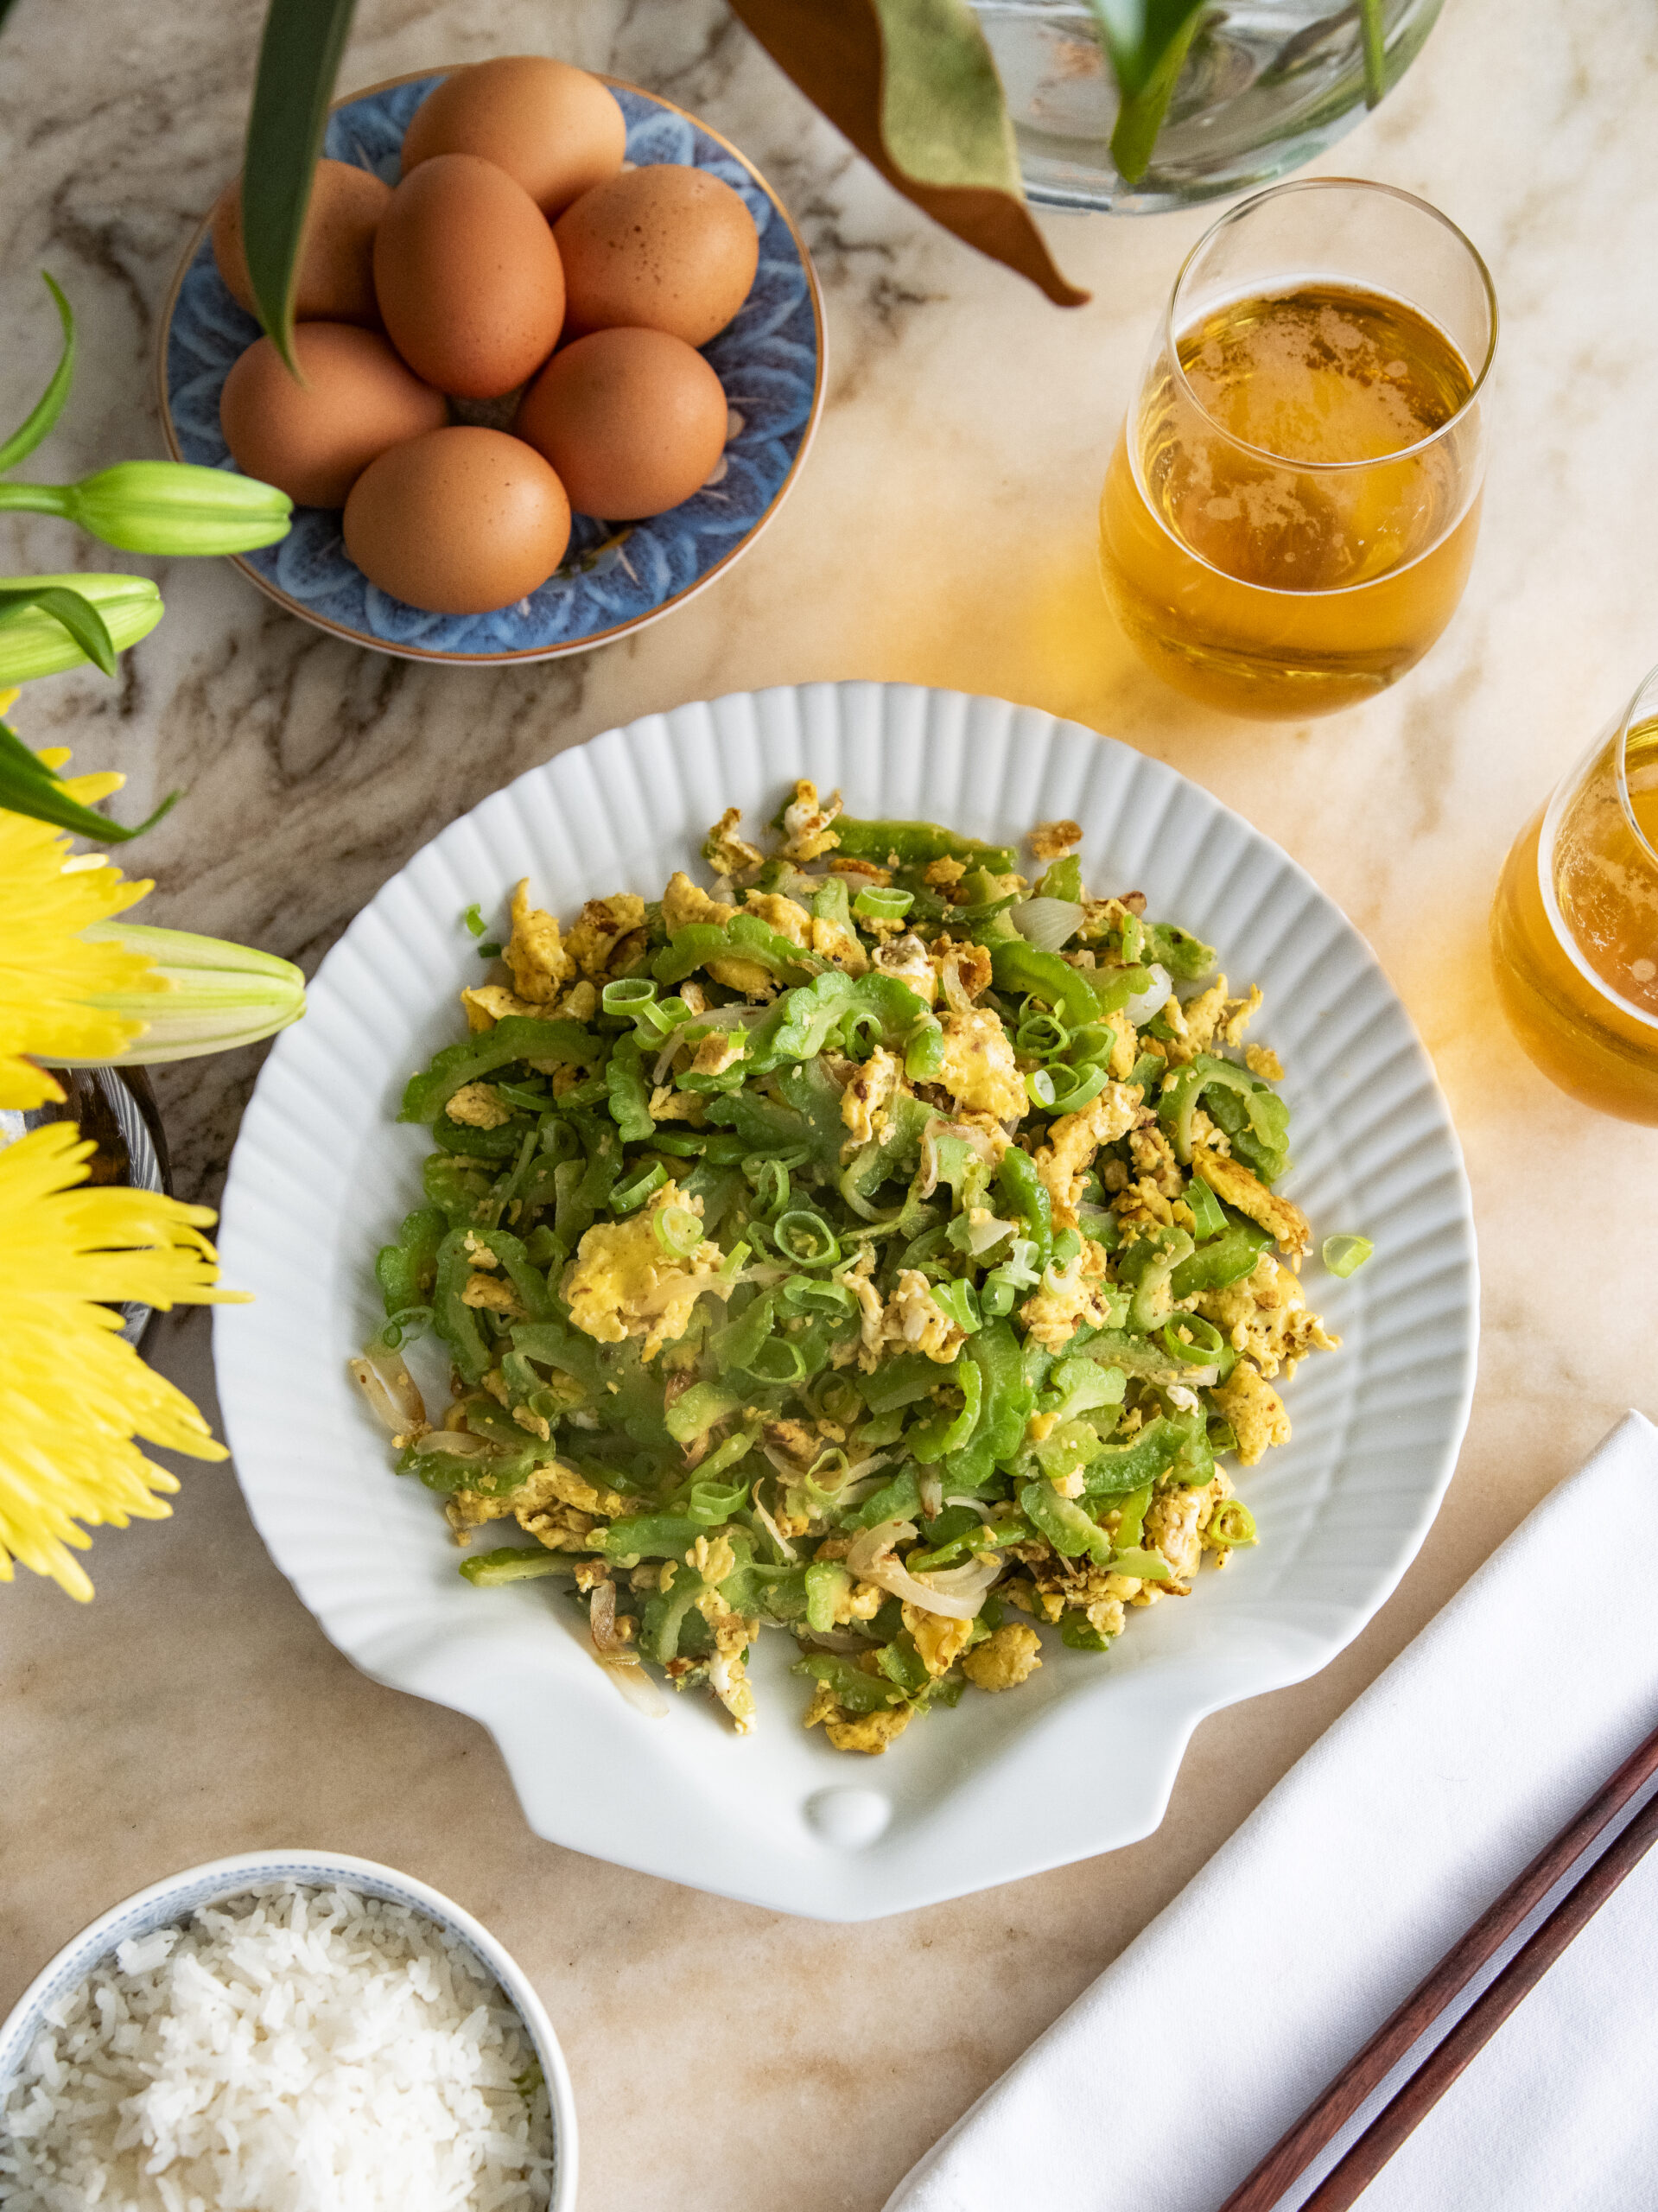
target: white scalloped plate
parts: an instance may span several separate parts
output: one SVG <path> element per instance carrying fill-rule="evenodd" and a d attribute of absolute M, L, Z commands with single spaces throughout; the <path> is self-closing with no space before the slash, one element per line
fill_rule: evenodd
<path fill-rule="evenodd" d="M 1477 1286 L 1469 1190 L 1445 1105 L 1408 1019 L 1361 937 L 1293 861 L 1198 787 L 1123 746 L 1029 708 L 920 688 L 848 683 L 734 696 L 618 728 L 530 772 L 447 829 L 384 887 L 322 963 L 304 1023 L 281 1036 L 259 1078 L 232 1160 L 220 1242 L 226 1280 L 257 1294 L 257 1304 L 217 1309 L 213 1344 L 226 1427 L 251 1511 L 273 1555 L 331 1639 L 374 1678 L 473 1714 L 496 1737 L 532 1827 L 560 1844 L 708 1890 L 821 1919 L 856 1921 L 926 1904 L 1130 1843 L 1158 1826 L 1193 1726 L 1215 1709 L 1311 1675 L 1351 1641 L 1394 1589 L 1434 1518 L 1466 1421 L 1476 1357 Z M 372 1256 L 417 1196 L 427 1132 L 394 1121 L 403 1080 L 457 1030 L 454 994 L 479 969 L 459 914 L 474 899 L 491 912 L 521 874 L 560 912 L 616 888 L 655 895 L 727 803 L 768 816 L 790 778 L 842 788 L 851 813 L 932 818 L 1012 842 L 1044 817 L 1078 819 L 1092 885 L 1146 891 L 1151 909 L 1217 944 L 1230 976 L 1260 982 L 1267 999 L 1257 1031 L 1285 1059 L 1297 1162 L 1286 1185 L 1323 1235 L 1356 1230 L 1375 1240 L 1375 1258 L 1344 1283 L 1309 1262 L 1306 1287 L 1346 1344 L 1303 1366 L 1286 1389 L 1295 1438 L 1241 1481 L 1262 1540 L 1183 1601 L 1146 1610 L 1104 1659 L 1047 1644 L 1042 1671 L 1014 1695 L 978 1694 L 915 1726 L 878 1762 L 835 1753 L 798 1726 L 804 1687 L 787 1673 L 792 1641 L 768 1634 L 756 1659 L 760 1730 L 740 1740 L 704 1697 L 676 1699 L 665 1719 L 637 1715 L 582 1653 L 580 1612 L 541 1582 L 483 1592 L 463 1582 L 435 1498 L 391 1474 L 386 1443 L 347 1378 L 345 1362 L 378 1321 Z"/>

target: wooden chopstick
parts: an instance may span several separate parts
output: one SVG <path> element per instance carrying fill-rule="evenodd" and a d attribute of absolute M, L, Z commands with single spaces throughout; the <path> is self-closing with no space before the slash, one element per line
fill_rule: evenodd
<path fill-rule="evenodd" d="M 1267 2212 L 1328 2145 L 1422 2036 L 1573 1866 L 1605 1827 L 1658 1770 L 1658 1734 L 1656 1728 L 1454 1945 L 1222 2205 L 1218 2212 Z"/>
<path fill-rule="evenodd" d="M 1655 1793 L 1453 2027 L 1302 2206 L 1302 2212 L 1347 2212 L 1417 2126 L 1658 1839 L 1658 1796 Z"/>

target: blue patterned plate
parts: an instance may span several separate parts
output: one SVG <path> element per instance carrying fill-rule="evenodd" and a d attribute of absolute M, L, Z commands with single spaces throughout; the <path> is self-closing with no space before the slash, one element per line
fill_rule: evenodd
<path fill-rule="evenodd" d="M 693 164 L 721 178 L 741 195 L 759 231 L 760 257 L 754 285 L 734 321 L 702 350 L 720 377 L 731 410 L 729 437 L 717 478 L 670 512 L 626 526 L 577 516 L 564 564 L 536 594 L 506 608 L 473 617 L 435 614 L 410 607 L 372 587 L 345 551 L 338 511 L 301 507 L 288 538 L 237 562 L 258 586 L 286 608 L 339 637 L 401 657 L 448 662 L 536 660 L 584 650 L 651 622 L 702 588 L 756 538 L 798 474 L 821 412 L 825 386 L 823 317 L 816 280 L 804 244 L 772 189 L 735 148 L 668 100 L 606 78 L 626 118 L 628 161 Z M 187 251 L 162 321 L 158 368 L 165 435 L 175 458 L 216 467 L 233 468 L 219 423 L 219 395 L 231 365 L 259 334 L 259 325 L 233 301 L 218 275 L 205 221 Z M 446 73 L 438 70 L 374 87 L 335 106 L 324 140 L 326 154 L 397 182 L 402 138 L 415 110 Z"/>

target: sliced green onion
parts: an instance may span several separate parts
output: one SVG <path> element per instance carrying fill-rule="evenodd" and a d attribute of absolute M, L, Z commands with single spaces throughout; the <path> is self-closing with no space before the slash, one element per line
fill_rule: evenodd
<path fill-rule="evenodd" d="M 1055 1113 L 1070 1114 L 1079 1110 L 1103 1090 L 1109 1078 L 1105 1068 L 1094 1065 L 1074 1071 L 1073 1078 L 1062 1088 L 1054 1084 L 1055 1095 L 1051 1103 Z"/>
<path fill-rule="evenodd" d="M 848 1014 L 840 1026 L 842 1045 L 850 1056 L 867 1058 L 870 1052 L 885 1041 L 885 1027 L 879 1016 L 868 1010 L 859 1010 Z"/>
<path fill-rule="evenodd" d="M 1054 1238 L 1051 1251 L 1051 1264 L 1057 1271 L 1063 1272 L 1079 1256 L 1082 1249 L 1082 1238 L 1076 1230 L 1068 1229 L 1062 1231 Z"/>
<path fill-rule="evenodd" d="M 1017 1053 L 1045 1061 L 1060 1056 L 1071 1042 L 1071 1032 L 1066 1024 L 1058 1016 L 1027 998 L 1013 1040 Z"/>
<path fill-rule="evenodd" d="M 749 1487 L 746 1482 L 724 1484 L 708 1479 L 704 1474 L 693 1484 L 684 1509 L 689 1518 L 709 1527 L 726 1522 L 746 1503 Z M 747 1443 L 746 1437 L 737 1440 Z"/>
<path fill-rule="evenodd" d="M 702 1463 L 697 1472 L 698 1484 L 707 1484 L 746 1455 L 754 1442 L 754 1433 L 751 1430 L 741 1430 L 727 1439 Z"/>
<path fill-rule="evenodd" d="M 807 1371 L 806 1359 L 798 1346 L 786 1337 L 772 1336 L 763 1342 L 746 1361 L 745 1370 L 760 1381 L 775 1383 L 797 1382 L 804 1378 Z"/>
<path fill-rule="evenodd" d="M 705 1140 L 699 1136 L 657 1128 L 651 1141 L 655 1149 L 679 1158 L 699 1158 L 705 1149 Z"/>
<path fill-rule="evenodd" d="M 1001 1268 L 997 1268 L 988 1276 L 980 1289 L 980 1306 L 984 1316 L 990 1319 L 1003 1318 L 1012 1312 L 1018 1294 L 1012 1281 L 1008 1280 Z"/>
<path fill-rule="evenodd" d="M 882 921 L 902 920 L 913 903 L 913 893 L 896 888 L 872 887 L 859 893 L 853 900 L 851 910 L 854 915 L 862 918 Z"/>
<path fill-rule="evenodd" d="M 372 1347 L 397 1351 L 407 1338 L 421 1335 L 433 1322 L 433 1309 L 428 1306 L 415 1306 L 401 1309 L 389 1316 L 372 1342 Z"/>
<path fill-rule="evenodd" d="M 931 1294 L 935 1301 L 954 1324 L 968 1335 L 976 1332 L 982 1325 L 978 1295 L 970 1283 L 959 1279 L 934 1284 Z"/>
<path fill-rule="evenodd" d="M 500 957 L 505 948 L 499 941 L 488 940 L 480 944 L 477 948 L 478 956 L 480 959 L 488 960 Z"/>
<path fill-rule="evenodd" d="M 1109 1026 L 1101 1022 L 1090 1022 L 1074 1031 L 1070 1040 L 1070 1058 L 1071 1065 L 1079 1068 L 1108 1060 L 1115 1041 L 1115 1031 Z"/>
<path fill-rule="evenodd" d="M 1181 1314 L 1165 1324 L 1161 1338 L 1171 1354 L 1184 1363 L 1194 1366 L 1210 1366 L 1226 1347 L 1220 1332 L 1212 1323 L 1195 1315 Z"/>
<path fill-rule="evenodd" d="M 657 1161 L 617 1185 L 611 1194 L 610 1204 L 612 1211 L 617 1217 L 631 1213 L 669 1179 L 665 1168 Z"/>
<path fill-rule="evenodd" d="M 1231 1498 L 1224 1501 L 1214 1510 L 1204 1535 L 1215 1544 L 1229 1548 L 1252 1545 L 1257 1541 L 1256 1526 L 1252 1514 L 1240 1500 Z"/>
<path fill-rule="evenodd" d="M 644 976 L 631 976 L 609 982 L 604 987 L 600 995 L 601 1008 L 607 1014 L 630 1014 L 641 1006 L 651 1003 L 657 998 L 657 986 L 654 979 Z"/>
<path fill-rule="evenodd" d="M 1025 1079 L 1027 1093 L 1033 1104 L 1045 1110 L 1052 1110 L 1055 1105 L 1056 1088 L 1053 1077 L 1045 1068 L 1040 1068 L 1027 1074 Z"/>
<path fill-rule="evenodd" d="M 840 1243 L 829 1223 L 820 1214 L 802 1208 L 784 1212 L 777 1220 L 772 1232 L 778 1249 L 785 1257 L 800 1268 L 822 1268 L 834 1265 L 842 1256 Z"/>
<path fill-rule="evenodd" d="M 773 1221 L 784 1214 L 790 1196 L 791 1180 L 788 1168 L 778 1159 L 753 1157 L 743 1160 L 743 1173 L 755 1193 L 755 1212 L 764 1220 Z"/>
<path fill-rule="evenodd" d="M 486 925 L 482 916 L 480 905 L 474 901 L 466 908 L 461 917 L 462 923 L 473 938 L 481 938 L 485 935 Z"/>
<path fill-rule="evenodd" d="M 1348 1278 L 1373 1256 L 1375 1247 L 1371 1241 L 1361 1235 L 1335 1235 L 1324 1240 L 1321 1251 L 1324 1265 L 1329 1272 L 1339 1278 Z"/>
<path fill-rule="evenodd" d="M 653 1226 L 658 1242 L 665 1251 L 676 1258 L 687 1258 L 702 1241 L 702 1222 L 689 1206 L 671 1205 L 660 1210 L 653 1217 Z"/>

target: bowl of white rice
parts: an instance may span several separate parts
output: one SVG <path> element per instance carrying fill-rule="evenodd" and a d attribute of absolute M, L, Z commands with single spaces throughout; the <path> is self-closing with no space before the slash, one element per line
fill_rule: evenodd
<path fill-rule="evenodd" d="M 577 2183 L 576 2130 L 568 2070 L 543 2007 L 524 1973 L 478 1921 L 437 1891 L 391 1868 L 340 1854 L 266 1851 L 192 1868 L 124 1900 L 86 1929 L 35 1980 L 0 2030 L 0 2204 L 13 2212 L 572 2212 Z"/>

